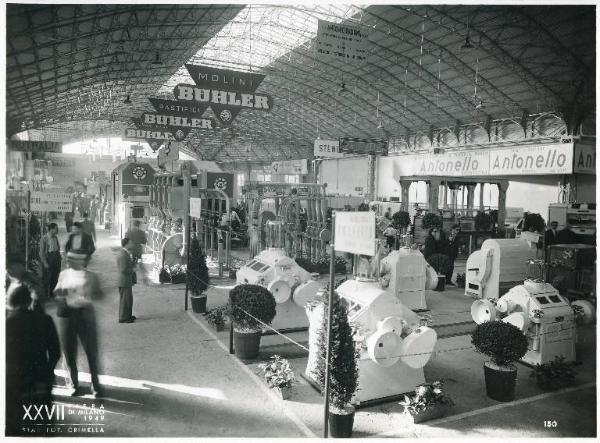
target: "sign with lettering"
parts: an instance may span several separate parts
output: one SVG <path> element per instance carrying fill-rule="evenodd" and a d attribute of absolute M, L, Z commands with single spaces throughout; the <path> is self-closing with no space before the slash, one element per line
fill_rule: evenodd
<path fill-rule="evenodd" d="M 359 212 L 344 212 L 336 211 L 335 216 L 335 227 L 334 246 L 336 251 L 342 251 L 356 254 L 372 256 L 376 253 L 376 222 L 375 213 L 371 211 Z"/>
<path fill-rule="evenodd" d="M 561 143 L 563 144 L 522 146 L 516 148 L 495 150 L 490 151 L 489 170 L 489 175 L 528 175 L 551 174 L 570 174 L 573 170 L 573 143 Z"/>
<path fill-rule="evenodd" d="M 45 191 L 33 191 L 31 194 L 30 206 L 32 211 L 70 212 L 72 210 L 73 200 L 71 194 L 65 193 Z"/>
<path fill-rule="evenodd" d="M 319 20 L 317 34 L 315 41 L 316 45 L 316 54 L 318 58 L 326 60 L 344 60 L 356 64 L 361 64 L 367 62 L 368 52 L 369 47 L 368 34 L 365 28 L 344 24 L 335 23 L 323 20 Z"/>
<path fill-rule="evenodd" d="M 590 174 L 595 175 L 596 171 L 596 154 L 595 145 L 589 144 L 584 144 L 576 142 L 574 150 L 574 163 L 573 172 L 575 173 Z"/>
<path fill-rule="evenodd" d="M 8 150 L 31 152 L 35 153 L 39 152 L 58 153 L 62 152 L 62 142 L 40 141 L 32 141 L 12 140 L 8 140 Z"/>
<path fill-rule="evenodd" d="M 190 198 L 189 213 L 190 217 L 201 218 L 201 198 L 191 197 Z"/>
<path fill-rule="evenodd" d="M 316 139 L 314 145 L 314 156 L 319 157 L 338 158 L 343 156 L 339 149 L 339 140 L 326 140 Z"/>
<path fill-rule="evenodd" d="M 282 174 L 308 174 L 308 165 L 306 159 L 301 159 L 299 160 L 294 160 L 278 161 L 272 162 L 271 169 L 271 173 Z"/>

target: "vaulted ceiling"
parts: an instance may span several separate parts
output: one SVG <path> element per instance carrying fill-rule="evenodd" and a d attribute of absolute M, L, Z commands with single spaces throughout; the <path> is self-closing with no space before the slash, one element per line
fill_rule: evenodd
<path fill-rule="evenodd" d="M 274 109 L 270 113 L 242 111 L 231 128 L 204 132 L 192 130 L 185 143 L 187 151 L 199 158 L 228 163 L 311 157 L 314 138 L 391 137 L 430 128 L 482 122 L 487 119 L 555 112 L 566 118 L 595 122 L 595 6 L 439 5 L 392 5 L 362 6 L 335 4 L 325 5 L 229 5 L 187 4 L 7 5 L 6 111 L 8 136 L 29 128 L 31 137 L 69 141 L 104 135 L 120 136 L 133 118 L 153 109 L 147 97 L 170 97 L 173 84 L 192 81 L 181 67 L 185 63 L 211 65 L 266 74 L 258 90 L 274 97 Z M 370 47 L 368 64 L 351 65 L 336 61 L 325 61 L 316 56 L 314 40 L 318 19 L 354 24 L 369 33 Z"/>

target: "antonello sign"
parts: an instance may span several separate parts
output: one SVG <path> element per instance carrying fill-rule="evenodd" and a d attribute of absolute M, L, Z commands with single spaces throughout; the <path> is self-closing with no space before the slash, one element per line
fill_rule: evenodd
<path fill-rule="evenodd" d="M 441 154 L 411 155 L 390 158 L 394 163 L 394 176 L 448 176 L 452 177 L 471 176 L 500 176 L 523 175 L 570 174 L 573 170 L 573 144 L 569 143 L 557 144 L 522 146 L 518 148 L 454 152 Z"/>
<path fill-rule="evenodd" d="M 574 173 L 591 174 L 595 175 L 596 171 L 596 154 L 595 145 L 589 144 L 576 143 L 574 153 Z"/>

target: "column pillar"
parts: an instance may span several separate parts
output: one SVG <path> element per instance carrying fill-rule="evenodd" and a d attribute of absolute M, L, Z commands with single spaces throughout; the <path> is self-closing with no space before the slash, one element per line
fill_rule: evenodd
<path fill-rule="evenodd" d="M 376 155 L 368 155 L 368 163 L 367 192 L 365 198 L 369 201 L 375 200 L 375 179 L 376 159 Z"/>
<path fill-rule="evenodd" d="M 190 225 L 189 209 L 190 205 L 191 181 L 191 162 L 187 161 L 184 161 L 181 167 L 181 170 L 183 178 L 183 193 L 184 197 L 183 212 L 183 218 L 182 222 L 183 228 L 183 240 L 182 244 L 183 250 L 183 254 L 187 257 L 188 242 L 187 241 L 191 226 Z"/>
<path fill-rule="evenodd" d="M 401 209 L 405 211 L 409 211 L 409 192 L 412 182 L 407 180 L 400 180 L 401 194 Z"/>
<path fill-rule="evenodd" d="M 497 184 L 499 192 L 498 203 L 498 227 L 504 227 L 505 220 L 506 216 L 506 193 L 509 185 L 509 181 L 502 181 Z"/>
<path fill-rule="evenodd" d="M 475 186 L 477 185 L 467 185 L 467 209 L 472 210 L 474 205 L 474 196 Z"/>
<path fill-rule="evenodd" d="M 484 195 L 485 183 L 481 182 L 480 185 L 479 204 L 479 210 L 483 212 L 484 210 Z"/>
<path fill-rule="evenodd" d="M 448 196 L 448 189 L 447 182 L 445 181 L 441 183 L 442 185 L 442 207 L 443 209 L 447 209 L 448 207 L 448 202 L 447 204 Z"/>
<path fill-rule="evenodd" d="M 438 208 L 439 204 L 439 188 L 441 183 L 441 179 L 430 179 L 428 184 L 429 190 L 429 211 L 433 213 L 437 213 Z"/>

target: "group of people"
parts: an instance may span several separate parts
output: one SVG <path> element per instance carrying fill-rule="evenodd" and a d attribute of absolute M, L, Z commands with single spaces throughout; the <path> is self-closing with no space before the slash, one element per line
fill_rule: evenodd
<path fill-rule="evenodd" d="M 430 228 L 424 244 L 423 254 L 426 260 L 427 259 L 434 254 L 445 254 L 449 259 L 448 269 L 445 271 L 446 285 L 455 286 L 451 279 L 454 271 L 454 263 L 458 255 L 459 249 L 459 241 L 460 225 L 456 224 L 451 227 L 450 233 L 447 236 L 441 227 L 436 227 Z"/>

